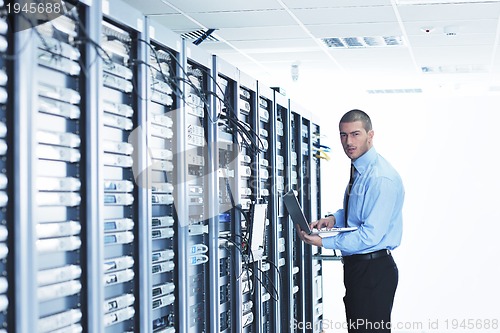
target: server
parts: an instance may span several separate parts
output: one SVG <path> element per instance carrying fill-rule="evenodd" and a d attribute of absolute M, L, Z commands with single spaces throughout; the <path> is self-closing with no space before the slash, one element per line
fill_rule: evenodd
<path fill-rule="evenodd" d="M 11 316 L 9 308 L 9 299 L 7 294 L 9 289 L 9 277 L 12 275 L 10 267 L 9 248 L 9 229 L 13 227 L 6 222 L 12 220 L 12 210 L 9 204 L 9 196 L 10 190 L 9 179 L 12 174 L 12 160 L 9 147 L 12 141 L 9 138 L 9 134 L 7 130 L 9 121 L 13 121 L 8 116 L 13 109 L 9 109 L 9 97 L 10 85 L 9 74 L 5 57 L 13 48 L 8 46 L 12 40 L 12 36 L 6 18 L 0 18 L 0 121 L 0 327 L 5 328 L 9 327 L 9 316 Z M 2 333 L 7 332 L 3 329 L 0 329 Z"/>
<path fill-rule="evenodd" d="M 65 12 L 54 20 L 30 21 L 23 31 L 13 34 L 13 29 L 21 27 L 21 17 L 0 17 L 0 218 L 0 333 L 157 332 L 232 332 L 253 333 L 310 331 L 297 328 L 296 321 L 312 321 L 315 333 L 322 330 L 322 287 L 321 262 L 311 257 L 321 252 L 300 243 L 280 198 L 290 187 L 297 192 L 309 219 L 320 217 L 319 159 L 314 152 L 319 145 L 320 127 L 284 95 L 161 26 L 158 21 L 119 1 L 61 1 Z"/>

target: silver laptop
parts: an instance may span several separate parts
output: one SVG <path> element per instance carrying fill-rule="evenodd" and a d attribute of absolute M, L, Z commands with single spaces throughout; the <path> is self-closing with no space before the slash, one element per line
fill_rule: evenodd
<path fill-rule="evenodd" d="M 357 229 L 357 227 L 335 227 L 327 229 L 310 229 L 309 224 L 307 221 L 299 203 L 295 195 L 293 190 L 291 190 L 284 195 L 283 196 L 283 200 L 287 210 L 296 228 L 299 228 L 304 231 L 309 235 L 316 234 L 322 237 L 328 237 L 333 236 L 341 232 L 346 232 L 353 231 Z"/>

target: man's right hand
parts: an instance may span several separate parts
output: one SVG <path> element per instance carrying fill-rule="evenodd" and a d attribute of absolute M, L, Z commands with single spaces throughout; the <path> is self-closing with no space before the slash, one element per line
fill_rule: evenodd
<path fill-rule="evenodd" d="M 315 221 L 310 224 L 310 228 L 313 229 L 317 229 L 330 228 L 334 227 L 335 223 L 335 217 L 333 216 L 329 216 L 316 221 Z"/>

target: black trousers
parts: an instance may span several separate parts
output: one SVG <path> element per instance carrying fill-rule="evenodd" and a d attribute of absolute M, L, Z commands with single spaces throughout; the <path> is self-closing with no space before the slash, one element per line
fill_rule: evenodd
<path fill-rule="evenodd" d="M 391 314 L 394 297 L 398 282 L 398 270 L 392 255 L 367 260 L 344 261 L 344 284 L 346 289 L 346 293 L 344 299 L 348 328 L 349 333 L 391 332 Z"/>

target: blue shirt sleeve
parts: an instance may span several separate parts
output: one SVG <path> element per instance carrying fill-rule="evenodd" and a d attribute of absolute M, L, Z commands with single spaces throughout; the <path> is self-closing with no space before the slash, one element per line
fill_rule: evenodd
<path fill-rule="evenodd" d="M 359 253 L 370 252 L 376 246 L 382 243 L 383 238 L 390 234 L 391 224 L 393 217 L 394 208 L 398 202 L 399 190 L 399 186 L 390 179 L 385 177 L 381 177 L 374 180 L 366 190 L 365 197 L 362 207 L 358 207 L 356 219 L 359 219 L 360 223 L 357 230 L 352 232 L 341 233 L 333 237 L 323 238 L 323 245 L 325 248 L 338 249 L 342 251 L 344 255 Z M 335 213 L 336 220 L 338 217 L 340 222 L 344 223 L 343 210 L 340 210 Z"/>
<path fill-rule="evenodd" d="M 344 209 L 339 209 L 338 211 L 333 214 L 335 218 L 335 227 L 344 227 L 345 225 L 345 218 Z"/>

